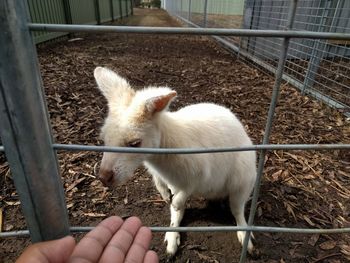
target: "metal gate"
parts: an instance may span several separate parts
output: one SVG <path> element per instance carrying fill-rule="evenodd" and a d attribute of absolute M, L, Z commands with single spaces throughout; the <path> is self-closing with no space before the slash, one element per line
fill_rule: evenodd
<path fill-rule="evenodd" d="M 350 149 L 350 144 L 269 144 L 270 134 L 284 70 L 288 55 L 288 49 L 291 39 L 300 39 L 346 41 L 350 40 L 350 33 L 315 32 L 292 30 L 298 1 L 293 0 L 288 8 L 288 15 L 284 30 L 227 29 L 207 28 L 166 28 L 77 25 L 40 24 L 28 23 L 26 1 L 20 0 L 5 0 L 0 2 L 0 22 L 2 30 L 0 40 L 0 106 L 1 136 L 4 146 L 0 146 L 0 151 L 4 151 L 10 164 L 16 188 L 19 194 L 29 231 L 19 231 L 0 233 L 0 237 L 26 235 L 30 234 L 34 242 L 53 239 L 67 235 L 71 231 L 86 231 L 92 228 L 74 227 L 70 229 L 64 197 L 63 188 L 60 179 L 56 155 L 56 150 L 85 151 L 100 151 L 134 153 L 171 154 L 192 154 L 243 151 L 259 151 L 258 176 L 254 190 L 248 223 L 247 227 L 228 226 L 216 227 L 151 227 L 151 231 L 174 231 L 178 232 L 195 231 L 245 231 L 249 233 L 246 237 L 241 256 L 241 262 L 245 262 L 249 234 L 253 232 L 260 231 L 303 233 L 341 233 L 350 232 L 350 228 L 324 229 L 304 229 L 262 226 L 254 226 L 254 216 L 256 211 L 265 158 L 267 151 L 276 150 L 323 150 Z M 246 147 L 231 148 L 181 149 L 157 149 L 70 145 L 57 144 L 53 142 L 36 54 L 30 31 L 69 32 L 86 32 L 90 33 L 103 32 L 127 33 L 164 34 L 186 34 L 265 38 L 278 37 L 283 39 L 278 59 L 274 86 L 263 140 L 263 144 Z M 171 5 L 178 5 L 179 1 L 166 1 Z"/>

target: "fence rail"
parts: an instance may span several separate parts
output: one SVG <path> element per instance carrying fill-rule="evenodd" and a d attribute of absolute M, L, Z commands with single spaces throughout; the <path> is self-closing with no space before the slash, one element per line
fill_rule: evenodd
<path fill-rule="evenodd" d="M 213 153 L 245 151 L 270 150 L 333 150 L 350 149 L 350 144 L 308 144 L 279 144 L 275 145 L 271 144 L 265 144 L 242 147 L 214 148 L 166 148 L 168 149 L 160 148 L 141 148 L 119 147 L 95 146 L 81 145 L 57 144 L 53 144 L 53 148 L 57 150 L 80 151 L 112 152 L 125 153 L 135 153 L 158 154 L 190 154 Z"/>
<path fill-rule="evenodd" d="M 243 147 L 211 148 L 143 148 L 117 147 L 113 147 L 89 145 L 61 144 L 54 144 L 52 145 L 55 150 L 76 151 L 86 151 L 105 152 L 128 153 L 134 153 L 157 154 L 193 154 L 216 153 L 245 151 L 269 150 L 270 151 L 279 150 L 339 150 L 350 149 L 350 144 L 265 144 L 255 145 Z M 0 151 L 5 151 L 4 147 L 0 145 Z"/>
<path fill-rule="evenodd" d="M 197 226 L 195 227 L 150 227 L 152 232 L 232 232 L 241 231 L 264 232 L 287 233 L 317 234 L 327 234 L 350 233 L 350 228 L 319 229 L 303 228 L 304 229 L 296 228 L 279 227 L 259 226 L 242 227 L 240 226 L 209 226 L 205 227 Z M 19 237 L 25 237 L 30 235 L 30 232 L 27 230 L 21 230 L 17 231 L 0 232 L 0 238 Z M 70 227 L 70 233 L 83 233 L 91 231 L 95 227 L 81 227 Z"/>
<path fill-rule="evenodd" d="M 27 24 L 26 7 L 21 0 L 5 0 L 0 2 L 0 16 L 1 26 L 6 34 L 7 38 L 0 38 L 0 45 L 5 48 L 0 49 L 0 62 L 13 64 L 12 71 L 5 72 L 1 66 L 1 75 L 6 77 L 0 86 L 0 96 L 1 104 L 0 119 L 5 121 L 6 126 L 0 129 L 5 151 L 13 173 L 16 187 L 24 210 L 31 236 L 37 241 L 54 238 L 70 231 L 87 231 L 92 228 L 68 228 L 66 223 L 68 219 L 66 209 L 58 209 L 66 206 L 62 197 L 63 187 L 58 182 L 59 174 L 56 169 L 51 169 L 44 174 L 36 171 L 42 169 L 40 165 L 48 160 L 46 155 L 54 150 L 81 150 L 156 153 L 187 154 L 232 151 L 259 151 L 258 178 L 255 185 L 250 213 L 247 228 L 229 226 L 217 227 L 182 227 L 178 228 L 158 227 L 152 227 L 152 231 L 233 231 L 248 230 L 243 247 L 240 262 L 244 262 L 246 257 L 248 239 L 251 231 L 263 231 L 301 233 L 339 233 L 350 232 L 350 228 L 332 229 L 310 229 L 275 227 L 253 226 L 253 221 L 255 214 L 264 165 L 266 151 L 283 149 L 294 150 L 321 150 L 350 149 L 350 144 L 301 145 L 274 145 L 268 144 L 285 63 L 288 55 L 288 49 L 290 38 L 298 37 L 303 38 L 350 40 L 350 34 L 334 33 L 323 33 L 291 30 L 298 1 L 293 0 L 289 9 L 287 31 L 275 30 L 270 31 L 243 29 L 233 29 L 225 30 L 221 29 L 179 28 L 143 28 L 70 25 Z M 38 30 L 76 32 L 96 32 L 100 30 L 104 32 L 135 33 L 152 33 L 218 35 L 269 37 L 279 37 L 283 38 L 280 49 L 280 53 L 273 92 L 264 134 L 263 144 L 248 147 L 232 148 L 188 149 L 137 149 L 96 146 L 69 145 L 55 144 L 51 141 L 49 122 L 47 116 L 46 104 L 42 91 L 37 59 L 33 56 L 35 47 L 30 44 L 30 30 Z M 36 158 L 29 168 L 21 161 L 21 157 Z M 6 233 L 1 233 L 0 237 L 13 234 L 16 236 L 29 234 L 29 232 L 17 231 Z M 24 102 L 19 106 L 12 103 L 20 91 Z M 47 193 L 50 188 L 52 203 L 48 203 L 42 196 Z M 26 111 L 27 103 L 42 113 L 36 114 L 34 110 Z M 20 64 L 18 56 L 26 58 L 26 63 Z M 25 140 L 29 130 L 31 134 L 31 140 Z M 55 154 L 50 160 L 54 164 L 57 160 Z M 45 188 L 40 184 L 41 180 L 45 180 Z M 52 211 L 56 211 L 56 217 L 52 217 Z M 49 133 L 42 136 L 42 130 Z M 23 29 L 19 35 L 17 28 Z M 40 143 L 34 143 L 40 139 Z M 49 147 L 42 147 L 43 144 Z M 171 1 L 175 3 L 180 1 Z"/>
<path fill-rule="evenodd" d="M 266 30 L 231 29 L 213 28 L 190 28 L 174 27 L 170 28 L 162 27 L 144 27 L 140 26 L 136 27 L 130 26 L 104 26 L 82 25 L 72 25 L 50 24 L 45 24 L 29 23 L 28 25 L 30 30 L 35 31 L 62 32 L 79 32 L 102 33 L 133 33 L 156 34 L 178 34 L 203 35 L 242 36 L 276 38 L 274 37 L 285 38 L 298 38 L 321 39 L 348 40 L 350 37 L 350 33 L 336 33 L 304 31 Z"/>

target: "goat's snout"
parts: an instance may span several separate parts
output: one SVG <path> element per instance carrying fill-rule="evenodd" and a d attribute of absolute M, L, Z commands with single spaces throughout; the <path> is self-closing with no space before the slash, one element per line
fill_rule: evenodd
<path fill-rule="evenodd" d="M 112 170 L 108 170 L 100 169 L 99 174 L 99 180 L 101 181 L 103 185 L 108 187 L 113 185 L 114 183 L 114 174 Z"/>

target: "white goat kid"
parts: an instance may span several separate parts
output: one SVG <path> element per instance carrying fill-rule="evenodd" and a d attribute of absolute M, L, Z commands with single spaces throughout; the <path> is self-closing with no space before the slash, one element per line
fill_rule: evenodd
<path fill-rule="evenodd" d="M 98 66 L 93 72 L 99 88 L 108 101 L 109 111 L 101 132 L 101 137 L 107 146 L 118 146 L 156 148 L 236 147 L 252 145 L 252 143 L 239 120 L 226 108 L 213 104 L 206 103 L 187 106 L 175 112 L 170 112 L 166 110 L 177 93 L 169 88 L 148 88 L 136 91 L 131 88 L 127 81 L 112 71 Z M 247 226 L 244 214 L 244 208 L 253 188 L 256 177 L 256 159 L 255 152 L 244 152 L 184 155 L 167 154 L 163 155 L 108 153 L 104 153 L 99 174 L 100 178 L 104 185 L 111 186 L 124 181 L 133 174 L 134 170 L 142 164 L 147 167 L 154 180 L 156 187 L 164 200 L 170 202 L 171 220 L 170 226 L 175 227 L 179 226 L 184 214 L 186 200 L 192 195 L 199 195 L 209 199 L 229 197 L 230 207 L 238 226 Z M 165 239 L 167 246 L 167 252 L 170 256 L 175 254 L 180 243 L 180 234 L 176 232 L 166 232 Z M 245 232 L 237 232 L 239 242 L 243 243 Z M 248 249 L 251 253 L 254 247 L 249 239 Z"/>

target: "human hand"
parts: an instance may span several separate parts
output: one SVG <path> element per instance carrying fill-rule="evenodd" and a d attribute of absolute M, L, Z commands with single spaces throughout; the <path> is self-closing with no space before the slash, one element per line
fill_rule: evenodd
<path fill-rule="evenodd" d="M 15 263 L 28 263 L 41 262 L 54 263 L 71 262 L 69 263 L 84 262 L 93 263 L 100 262 L 107 263 L 111 262 L 115 263 L 128 262 L 136 262 L 151 263 L 158 262 L 158 257 L 156 253 L 148 249 L 152 235 L 148 227 L 141 227 L 141 221 L 136 217 L 131 217 L 124 221 L 119 217 L 113 216 L 104 220 L 95 228 L 91 231 L 76 245 L 74 237 L 69 236 L 56 240 L 38 243 L 28 247 L 18 259 Z"/>

